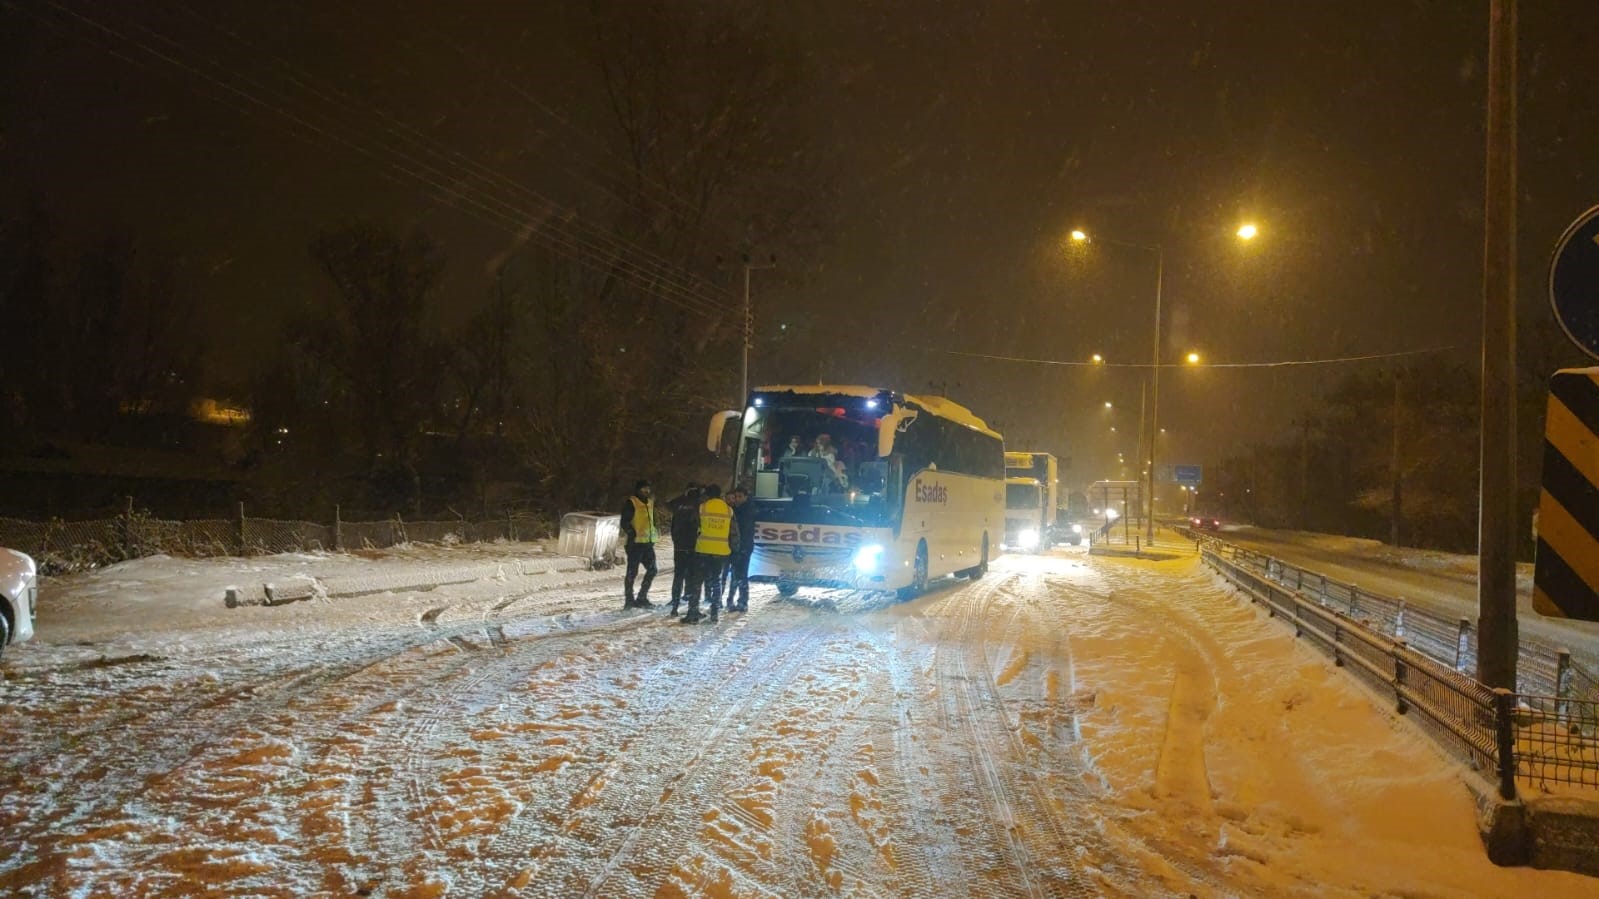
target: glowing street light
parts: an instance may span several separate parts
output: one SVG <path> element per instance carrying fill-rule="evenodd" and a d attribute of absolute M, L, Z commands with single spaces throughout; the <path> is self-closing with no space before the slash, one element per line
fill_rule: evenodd
<path fill-rule="evenodd" d="M 1162 363 L 1162 291 L 1164 275 L 1164 247 L 1158 243 L 1151 245 L 1125 242 L 1111 238 L 1105 239 L 1105 243 L 1150 253 L 1155 257 L 1154 314 L 1150 381 L 1151 387 L 1148 408 L 1150 434 L 1159 433 L 1159 385 Z M 1148 442 L 1145 500 L 1148 509 L 1145 518 L 1146 539 L 1153 544 L 1155 530 L 1154 517 L 1155 474 L 1158 440 L 1152 437 Z M 1252 240 L 1258 233 L 1258 229 L 1250 222 L 1238 228 L 1237 235 L 1242 240 Z M 1070 240 L 1078 245 L 1090 241 L 1088 233 L 1079 227 L 1070 231 Z M 1192 352 L 1187 355 L 1188 364 L 1198 364 L 1200 355 Z M 1095 362 L 1102 361 L 1096 353 Z"/>
<path fill-rule="evenodd" d="M 1104 401 L 1104 408 L 1109 409 L 1113 408 L 1112 401 Z"/>
<path fill-rule="evenodd" d="M 1258 234 L 1258 228 L 1252 223 L 1244 223 L 1236 232 L 1238 237 L 1245 241 L 1253 240 Z"/>
<path fill-rule="evenodd" d="M 1092 361 L 1097 364 L 1102 364 L 1104 361 L 1104 357 L 1098 353 L 1094 353 L 1092 356 Z"/>

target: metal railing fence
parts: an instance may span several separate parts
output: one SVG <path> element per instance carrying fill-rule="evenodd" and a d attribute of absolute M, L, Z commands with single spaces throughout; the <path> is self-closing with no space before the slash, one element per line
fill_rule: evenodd
<path fill-rule="evenodd" d="M 1591 693 L 1592 677 L 1571 662 L 1570 653 L 1523 640 L 1518 692 L 1491 689 L 1475 681 L 1475 629 L 1467 618 L 1452 622 L 1399 600 L 1369 593 L 1270 557 L 1208 537 L 1196 537 L 1204 562 L 1308 641 L 1378 693 L 1392 694 L 1398 713 L 1414 712 L 1423 730 L 1468 765 L 1497 781 L 1502 796 L 1514 798 L 1517 778 L 1544 786 L 1555 783 L 1599 790 L 1599 700 Z"/>
<path fill-rule="evenodd" d="M 113 517 L 86 521 L 0 519 L 0 545 L 31 554 L 47 574 L 68 573 L 158 554 L 192 557 L 269 554 L 299 551 L 381 549 L 409 543 L 472 543 L 498 540 L 539 539 L 551 536 L 551 521 L 514 513 L 478 521 L 459 518 L 452 520 L 406 521 L 399 515 L 379 521 L 343 521 L 337 509 L 331 521 L 293 521 L 248 517 L 242 504 L 233 519 L 160 520 L 135 509 L 131 500 L 122 513 Z"/>

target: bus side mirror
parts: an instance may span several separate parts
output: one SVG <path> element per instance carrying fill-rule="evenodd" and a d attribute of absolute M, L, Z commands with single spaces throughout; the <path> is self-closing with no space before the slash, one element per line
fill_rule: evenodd
<path fill-rule="evenodd" d="M 905 431 L 916 418 L 918 413 L 915 411 L 898 408 L 881 419 L 878 430 L 878 458 L 888 458 L 893 452 L 897 434 Z"/>
<path fill-rule="evenodd" d="M 714 414 L 710 420 L 707 435 L 707 450 L 714 454 L 719 453 L 727 421 L 740 417 L 740 412 L 732 410 L 726 410 Z"/>

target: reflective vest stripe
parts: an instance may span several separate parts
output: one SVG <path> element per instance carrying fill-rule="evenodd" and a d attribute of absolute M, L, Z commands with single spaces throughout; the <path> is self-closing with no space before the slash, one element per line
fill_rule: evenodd
<path fill-rule="evenodd" d="M 636 497 L 629 497 L 633 505 L 633 527 L 635 543 L 652 543 L 656 542 L 657 534 L 653 519 L 653 500 L 647 503 L 641 501 Z"/>
<path fill-rule="evenodd" d="M 703 554 L 722 556 L 732 555 L 729 541 L 732 513 L 730 506 L 720 498 L 712 498 L 701 504 L 699 511 L 699 532 L 695 547 L 696 552 Z"/>

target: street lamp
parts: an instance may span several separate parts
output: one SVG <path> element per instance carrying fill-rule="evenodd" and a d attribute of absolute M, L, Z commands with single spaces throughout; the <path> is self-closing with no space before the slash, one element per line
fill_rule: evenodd
<path fill-rule="evenodd" d="M 1109 409 L 1113 408 L 1112 401 L 1104 401 L 1104 409 Z"/>
<path fill-rule="evenodd" d="M 1105 240 L 1110 244 L 1132 248 L 1154 253 L 1157 261 L 1154 312 L 1154 334 L 1152 360 L 1151 393 L 1151 433 L 1156 432 L 1158 424 L 1158 402 L 1161 347 L 1161 310 L 1164 264 L 1164 250 L 1160 244 L 1148 245 L 1112 240 Z M 1150 439 L 1149 444 L 1146 501 L 1147 510 L 1145 524 L 1147 541 L 1152 544 L 1154 540 L 1154 483 L 1156 463 L 1156 440 Z M 1082 243 L 1089 241 L 1088 233 L 1080 229 L 1074 229 L 1070 235 L 1073 242 Z"/>
<path fill-rule="evenodd" d="M 1258 230 L 1256 226 L 1252 223 L 1245 223 L 1239 227 L 1236 233 L 1239 238 L 1246 241 L 1251 240 L 1257 236 Z"/>
<path fill-rule="evenodd" d="M 1200 360 L 1200 355 L 1196 352 L 1189 352 L 1186 356 L 1187 363 L 1192 364 L 1197 364 Z"/>
<path fill-rule="evenodd" d="M 1104 357 L 1098 353 L 1094 353 L 1092 356 L 1092 362 L 1098 364 L 1102 364 L 1104 361 Z"/>

